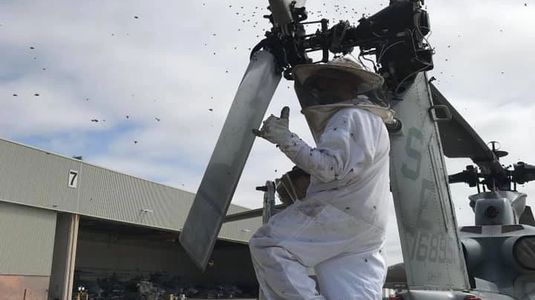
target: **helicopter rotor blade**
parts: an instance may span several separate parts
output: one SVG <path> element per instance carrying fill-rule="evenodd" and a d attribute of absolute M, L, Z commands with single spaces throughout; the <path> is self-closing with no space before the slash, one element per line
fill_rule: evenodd
<path fill-rule="evenodd" d="M 253 144 L 255 137 L 251 130 L 259 127 L 274 93 L 282 77 L 275 58 L 268 50 L 258 50 L 252 57 L 246 72 L 239 87 L 200 185 L 180 236 L 180 242 L 186 251 L 201 270 L 205 270 L 209 260 L 236 187 Z M 270 8 L 272 12 L 271 20 L 274 26 L 284 35 L 292 35 L 292 25 L 293 20 L 292 7 L 303 7 L 306 0 L 269 0 Z"/>
<path fill-rule="evenodd" d="M 402 124 L 402 134 L 390 134 L 390 181 L 405 269 L 408 288 L 434 288 L 447 286 L 452 289 L 465 289 L 469 287 L 469 281 L 457 227 L 455 212 L 448 187 L 446 170 L 436 121 L 425 114 L 433 109 L 432 97 L 426 74 L 421 72 L 415 77 L 414 81 L 402 95 L 402 101 L 396 101 L 392 107 L 396 111 L 396 115 Z M 438 247 L 452 259 L 438 259 L 434 256 L 430 256 L 429 247 L 431 239 L 439 240 Z"/>
<path fill-rule="evenodd" d="M 260 209 L 255 209 L 242 212 L 229 215 L 226 215 L 224 219 L 224 223 L 225 223 L 244 220 L 253 218 L 260 217 L 262 216 L 264 212 L 264 208 L 258 208 Z M 278 204 L 273 208 L 279 209 L 283 209 L 286 205 L 282 204 Z"/>
<path fill-rule="evenodd" d="M 451 115 L 451 120 L 438 122 L 439 131 L 444 155 L 451 158 L 470 158 L 476 164 L 477 164 L 483 173 L 505 174 L 505 170 L 494 153 L 486 144 L 471 126 L 453 106 L 431 82 L 430 84 L 433 104 L 447 107 Z"/>
<path fill-rule="evenodd" d="M 204 270 L 209 260 L 219 232 L 226 215 L 232 198 L 255 138 L 251 130 L 259 127 L 274 93 L 281 79 L 281 74 L 277 70 L 274 55 L 262 49 L 254 54 L 240 84 L 213 152 L 180 235 L 180 242 L 185 250 L 200 269 Z"/>

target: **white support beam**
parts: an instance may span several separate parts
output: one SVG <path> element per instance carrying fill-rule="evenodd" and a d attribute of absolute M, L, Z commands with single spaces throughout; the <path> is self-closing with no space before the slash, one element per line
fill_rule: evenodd
<path fill-rule="evenodd" d="M 55 299 L 68 300 L 72 299 L 72 295 L 74 275 L 78 237 L 79 221 L 80 217 L 76 214 L 68 214 L 58 214 L 55 238 L 52 269 L 50 284 L 50 292 L 49 299 Z"/>

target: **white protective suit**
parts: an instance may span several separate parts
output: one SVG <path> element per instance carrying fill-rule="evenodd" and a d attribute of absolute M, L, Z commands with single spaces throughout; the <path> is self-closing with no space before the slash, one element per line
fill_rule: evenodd
<path fill-rule="evenodd" d="M 382 119 L 375 113 L 347 103 L 308 107 L 304 111 L 318 147 L 312 148 L 294 134 L 278 147 L 297 165 L 311 175 L 311 182 L 304 201 L 298 201 L 274 216 L 254 234 L 249 243 L 253 262 L 264 299 L 304 300 L 315 299 L 342 300 L 365 299 L 380 299 L 387 267 L 381 250 L 384 242 L 388 207 L 391 201 L 389 186 L 389 136 Z M 308 276 L 308 267 L 313 267 L 316 273 L 321 294 L 317 291 L 315 282 Z"/>

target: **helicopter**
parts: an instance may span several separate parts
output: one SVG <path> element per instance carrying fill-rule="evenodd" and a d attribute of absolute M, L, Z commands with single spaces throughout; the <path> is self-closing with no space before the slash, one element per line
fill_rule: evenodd
<path fill-rule="evenodd" d="M 465 170 L 448 176 L 448 183 L 465 183 L 470 187 L 477 188 L 477 193 L 469 197 L 469 204 L 474 213 L 474 225 L 459 227 L 459 237 L 464 255 L 471 293 L 475 293 L 474 297 L 465 299 L 533 299 L 535 295 L 533 287 L 535 266 L 535 220 L 530 206 L 526 205 L 527 195 L 518 191 L 518 185 L 535 180 L 535 166 L 522 162 L 506 167 L 500 163 L 500 158 L 508 156 L 508 152 L 497 149 L 497 142 L 491 141 L 489 147 L 461 115 L 440 92 L 434 85 L 430 84 L 433 95 L 433 104 L 447 106 L 451 121 L 438 123 L 444 156 L 451 158 L 470 158 L 475 165 L 468 165 Z M 403 289 L 407 282 L 403 263 L 390 266 L 385 286 L 395 289 L 399 288 Z M 399 299 L 411 299 L 409 290 L 398 294 Z"/>
<path fill-rule="evenodd" d="M 477 193 L 468 197 L 474 213 L 474 225 L 459 227 L 461 243 L 463 247 L 471 287 L 488 290 L 520 299 L 530 299 L 534 297 L 533 283 L 535 267 L 535 221 L 530 206 L 525 205 L 527 195 L 518 191 L 518 185 L 535 180 L 535 167 L 522 161 L 504 168 L 499 159 L 508 155 L 507 151 L 499 150 L 495 141 L 490 142 L 489 148 L 479 136 L 436 88 L 432 86 L 435 96 L 433 101 L 449 107 L 454 122 L 439 124 L 439 128 L 444 145 L 455 145 L 447 141 L 453 137 L 447 135 L 457 130 L 456 139 L 461 140 L 465 148 L 459 147 L 444 146 L 444 152 L 447 157 L 469 157 L 476 166 L 468 165 L 464 171 L 447 176 L 450 183 L 465 183 L 477 189 Z M 460 126 L 456 129 L 452 126 Z"/>
<path fill-rule="evenodd" d="M 429 18 L 421 0 L 390 1 L 388 6 L 371 16 L 361 18 L 357 27 L 343 20 L 329 28 L 329 20 L 309 21 L 303 1 L 269 0 L 271 15 L 266 16 L 274 26 L 253 49 L 248 67 L 241 82 L 179 238 L 182 245 L 198 267 L 205 270 L 222 223 L 262 215 L 266 221 L 279 207 L 273 207 L 274 187 L 266 183 L 264 209 L 227 216 L 227 210 L 255 138 L 250 129 L 258 128 L 276 89 L 282 78 L 292 80 L 292 67 L 301 64 L 328 62 L 330 54 L 349 54 L 358 46 L 362 56 L 375 55 L 376 72 L 385 78 L 384 92 L 396 114 L 396 122 L 388 125 L 391 143 L 391 184 L 404 262 L 405 288 L 390 299 L 522 299 L 512 286 L 511 276 L 523 274 L 526 284 L 520 295 L 531 295 L 529 281 L 535 244 L 529 236 L 534 230 L 528 225 L 519 225 L 525 210 L 525 197 L 515 191 L 516 184 L 534 179 L 532 166 L 520 163 L 512 172 L 500 165 L 498 158 L 502 153 L 487 147 L 468 124 L 430 81 L 425 72 L 433 69 L 433 50 L 425 38 L 430 30 Z M 467 182 L 476 186 L 489 188 L 473 198 L 477 229 L 458 228 L 448 183 Z M 444 156 L 453 157 L 470 157 L 476 164 L 481 172 L 474 167 L 448 177 L 446 170 Z M 490 258 L 511 260 L 516 271 L 507 273 L 508 267 L 500 266 Z M 513 253 L 507 252 L 505 257 L 498 257 L 490 250 L 499 247 L 512 249 Z M 321 51 L 321 60 L 314 62 L 307 53 Z M 306 28 L 311 25 L 319 26 L 315 33 L 307 34 Z M 505 224 L 486 224 L 489 218 Z M 503 226 L 514 226 L 499 232 Z"/>

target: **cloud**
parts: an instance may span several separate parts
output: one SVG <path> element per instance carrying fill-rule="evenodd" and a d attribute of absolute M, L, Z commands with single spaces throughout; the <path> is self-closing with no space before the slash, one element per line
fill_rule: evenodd
<path fill-rule="evenodd" d="M 168 184 L 194 192 L 199 184 L 247 63 L 250 50 L 262 37 L 269 24 L 261 15 L 268 14 L 266 1 L 253 0 L 128 2 L 92 1 L 72 1 L 38 2 L 25 0 L 0 2 L 0 92 L 3 108 L 0 112 L 0 136 L 67 155 L 84 155 L 84 160 L 130 174 Z M 535 77 L 529 66 L 535 65 L 535 58 L 531 53 L 535 43 L 532 16 L 535 5 L 526 6 L 520 1 L 453 1 L 438 1 L 427 3 L 433 32 L 430 40 L 435 49 L 435 69 L 429 73 L 437 78 L 437 85 L 486 141 L 497 139 L 510 154 L 504 161 L 529 160 L 533 143 L 528 137 L 534 127 L 531 85 Z M 262 195 L 253 188 L 280 175 L 292 165 L 283 154 L 265 141 L 257 140 L 254 146 L 234 198 L 235 203 L 258 208 L 262 202 Z M 334 23 L 341 19 L 349 19 L 355 23 L 364 14 L 374 13 L 386 5 L 386 1 L 344 1 L 327 2 L 309 0 L 307 4 L 311 20 L 327 16 Z M 278 114 L 282 106 L 289 105 L 292 109 L 290 127 L 307 141 L 312 142 L 290 83 L 283 80 L 266 114 Z M 465 196 L 475 192 L 459 184 L 451 187 L 460 224 L 470 224 L 473 218 Z M 396 261 L 400 258 L 395 225 L 389 229 L 389 248 Z M 448 160 L 448 172 L 459 172 L 469 160 Z M 533 190 L 527 185 L 525 191 Z"/>

